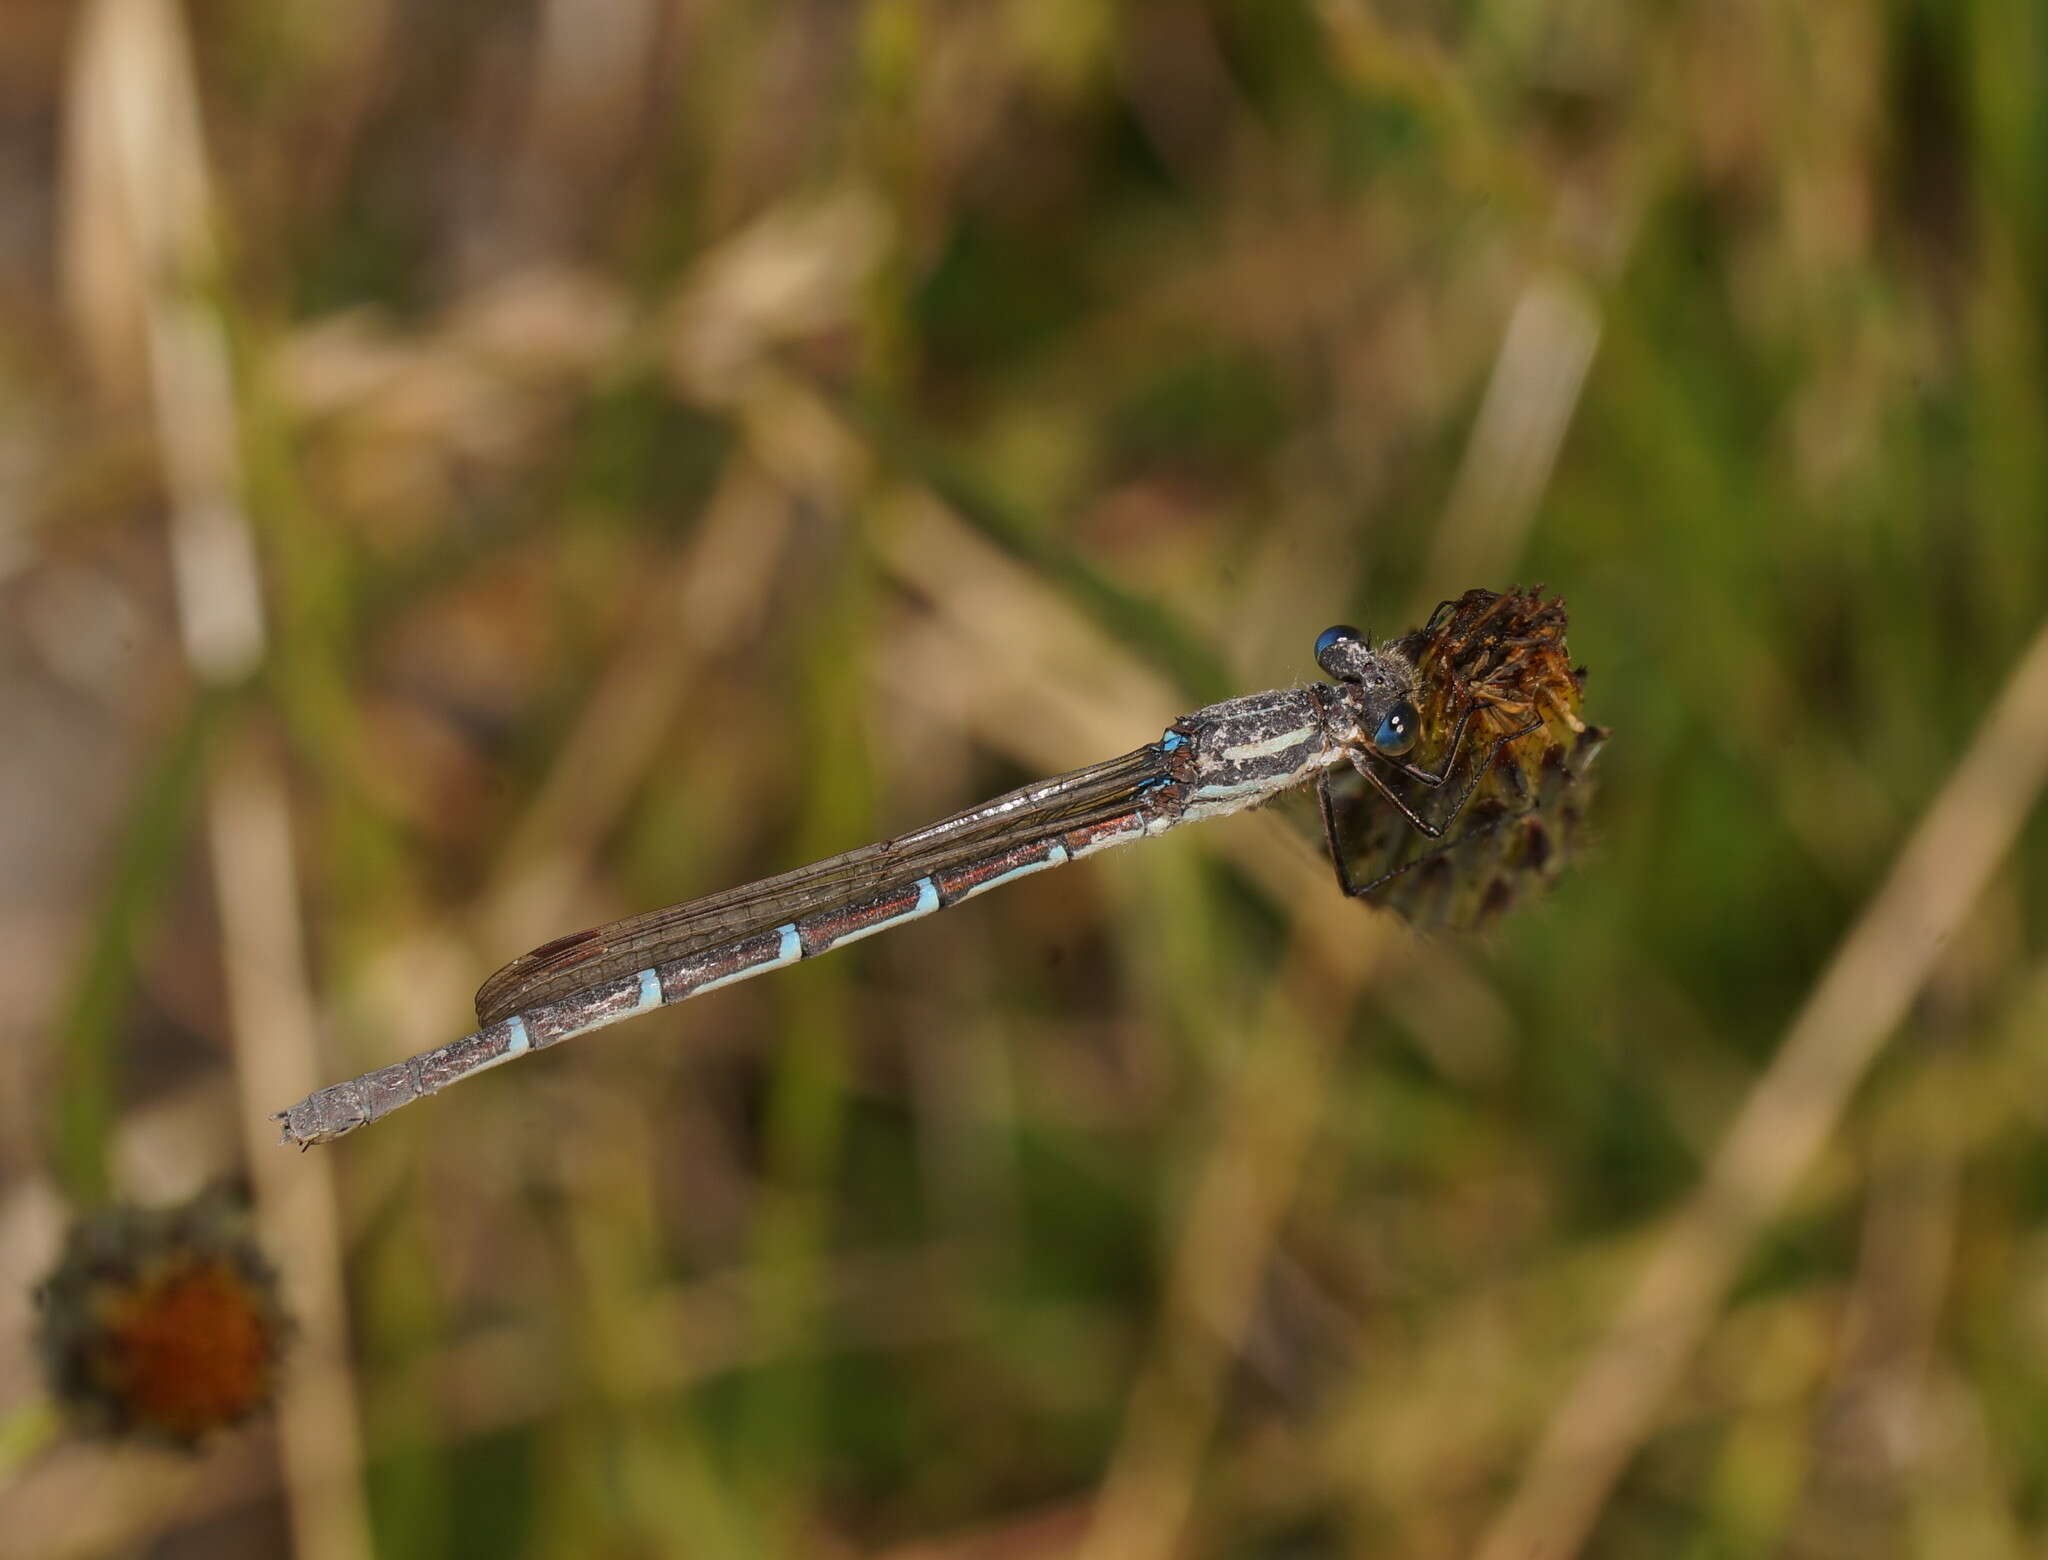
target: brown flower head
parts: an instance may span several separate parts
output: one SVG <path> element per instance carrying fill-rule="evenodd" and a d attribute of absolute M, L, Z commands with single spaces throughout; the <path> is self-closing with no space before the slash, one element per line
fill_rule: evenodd
<path fill-rule="evenodd" d="M 59 1265 L 38 1292 L 43 1311 L 37 1339 L 53 1393 L 78 1427 L 94 1434 L 142 1436 L 191 1447 L 212 1431 L 242 1421 L 269 1403 L 288 1326 L 278 1299 L 275 1275 L 251 1239 L 244 1199 L 238 1192 L 216 1187 L 174 1209 L 105 1208 L 82 1217 L 70 1230 Z"/>
<path fill-rule="evenodd" d="M 1440 605 L 1425 626 L 1393 642 L 1414 667 L 1421 736 L 1409 759 L 1425 770 L 1450 769 L 1444 785 L 1433 788 L 1381 764 L 1390 787 L 1425 820 L 1446 825 L 1440 840 L 1421 833 L 1361 784 L 1337 798 L 1353 881 L 1375 883 L 1369 902 L 1396 910 L 1419 929 L 1468 928 L 1489 922 L 1556 877 L 1579 833 L 1590 784 L 1586 771 L 1609 733 L 1581 718 L 1584 669 L 1572 669 L 1565 640 L 1567 614 L 1561 599 L 1544 600 L 1540 588 L 1497 593 L 1476 588 Z"/>

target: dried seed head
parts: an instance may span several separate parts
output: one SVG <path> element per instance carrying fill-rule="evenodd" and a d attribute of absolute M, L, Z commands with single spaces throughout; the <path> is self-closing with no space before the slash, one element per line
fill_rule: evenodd
<path fill-rule="evenodd" d="M 1487 923 L 1557 876 L 1571 852 L 1591 786 L 1586 771 L 1609 732 L 1586 723 L 1580 712 L 1585 670 L 1572 668 L 1565 638 L 1567 615 L 1561 599 L 1543 600 L 1540 588 L 1499 593 L 1476 589 L 1439 607 L 1425 626 L 1390 643 L 1414 668 L 1421 737 L 1412 756 L 1429 768 L 1446 754 L 1465 709 L 1473 711 L 1447 783 L 1435 790 L 1395 773 L 1389 783 L 1425 818 L 1436 816 L 1470 784 L 1471 798 L 1439 842 L 1420 835 L 1385 805 L 1361 809 L 1353 836 L 1362 842 L 1351 858 L 1352 875 L 1361 883 L 1392 873 L 1370 896 L 1371 902 L 1394 909 L 1420 929 L 1467 928 Z M 1536 729 L 1502 745 L 1533 722 Z"/>
<path fill-rule="evenodd" d="M 244 1199 L 237 1191 L 217 1187 L 174 1209 L 112 1207 L 83 1216 L 70 1230 L 60 1263 L 38 1293 L 43 1312 L 37 1336 L 53 1394 L 78 1428 L 94 1434 L 145 1437 L 191 1448 L 212 1431 L 241 1421 L 269 1404 L 289 1324 L 279 1303 L 275 1274 L 251 1239 Z"/>

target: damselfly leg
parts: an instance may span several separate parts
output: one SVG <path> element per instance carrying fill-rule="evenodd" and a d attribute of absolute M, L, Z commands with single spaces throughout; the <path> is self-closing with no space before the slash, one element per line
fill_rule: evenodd
<path fill-rule="evenodd" d="M 1361 777 L 1401 814 L 1410 827 L 1428 839 L 1439 842 L 1464 811 L 1475 789 L 1509 744 L 1536 731 L 1543 724 L 1540 716 L 1494 740 L 1482 762 L 1474 766 L 1450 807 L 1436 821 L 1422 816 L 1373 766 L 1374 759 L 1432 788 L 1440 788 L 1449 780 L 1473 709 L 1469 702 L 1438 771 L 1434 773 L 1372 749 L 1354 750 L 1347 756 Z M 1347 863 L 1350 853 L 1343 839 L 1327 771 L 1317 779 L 1318 806 L 1339 888 L 1348 897 L 1365 897 L 1391 879 L 1456 847 L 1462 840 L 1448 841 L 1361 884 L 1354 883 Z"/>

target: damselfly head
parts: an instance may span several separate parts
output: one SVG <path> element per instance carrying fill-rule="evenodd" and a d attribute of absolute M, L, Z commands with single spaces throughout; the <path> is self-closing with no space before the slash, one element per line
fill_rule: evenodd
<path fill-rule="evenodd" d="M 1351 625 L 1334 625 L 1318 636 L 1315 647 L 1317 664 L 1336 681 L 1355 721 L 1360 738 L 1385 755 L 1399 757 L 1414 748 L 1422 722 L 1415 703 L 1415 673 L 1407 657 L 1391 645 L 1375 650 L 1369 637 Z"/>

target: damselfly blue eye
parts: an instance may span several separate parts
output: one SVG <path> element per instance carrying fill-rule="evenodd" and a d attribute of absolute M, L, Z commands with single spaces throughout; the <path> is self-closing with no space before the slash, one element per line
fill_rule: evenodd
<path fill-rule="evenodd" d="M 1342 677 L 1342 669 L 1332 665 L 1329 659 L 1331 653 L 1339 646 L 1349 641 L 1357 641 L 1363 638 L 1361 631 L 1352 625 L 1338 624 L 1325 629 L 1317 638 L 1314 649 L 1315 660 L 1329 675 Z"/>
<path fill-rule="evenodd" d="M 1417 738 L 1419 714 L 1412 704 L 1404 700 L 1393 707 L 1383 719 L 1373 739 L 1373 746 L 1383 754 L 1398 756 L 1406 753 L 1412 748 Z"/>

